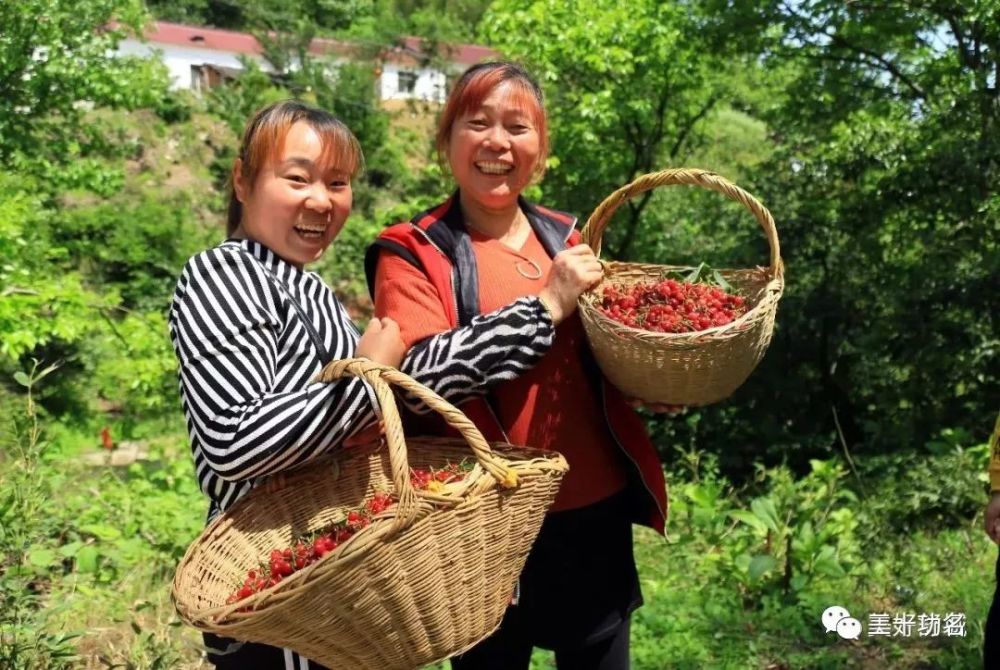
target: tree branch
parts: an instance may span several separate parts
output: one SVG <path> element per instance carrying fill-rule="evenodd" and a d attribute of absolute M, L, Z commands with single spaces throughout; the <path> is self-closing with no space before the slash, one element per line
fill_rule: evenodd
<path fill-rule="evenodd" d="M 849 50 L 854 51 L 868 57 L 873 60 L 885 71 L 892 75 L 904 85 L 912 91 L 915 96 L 922 100 L 927 100 L 927 95 L 922 88 L 909 78 L 906 74 L 901 71 L 897 65 L 880 54 L 851 43 L 838 35 L 830 35 L 832 41 Z"/>
<path fill-rule="evenodd" d="M 30 289 L 25 289 L 13 286 L 5 288 L 0 294 L 0 297 L 6 297 L 15 295 L 38 296 L 40 295 L 38 291 Z"/>
<path fill-rule="evenodd" d="M 656 121 L 653 129 L 648 135 L 644 142 L 642 129 L 638 121 L 633 119 L 636 142 L 633 143 L 633 162 L 628 179 L 631 183 L 640 173 L 645 174 L 651 171 L 653 156 L 663 137 L 664 120 L 669 97 L 669 87 L 665 85 L 661 91 L 656 110 Z M 633 243 L 643 211 L 652 195 L 652 191 L 647 191 L 637 200 L 631 200 L 627 202 L 630 214 L 625 233 L 620 244 L 615 248 L 616 256 L 623 259 L 628 253 Z"/>
<path fill-rule="evenodd" d="M 971 32 L 973 41 L 974 69 L 979 70 L 982 64 L 982 55 L 981 51 L 982 47 L 982 42 L 978 33 L 978 22 L 973 21 Z"/>
<path fill-rule="evenodd" d="M 960 26 L 956 17 L 948 15 L 941 15 L 949 26 L 956 43 L 956 47 L 958 51 L 959 64 L 971 68 L 975 67 L 971 53 L 968 50 L 966 43 L 966 38 Z"/>
<path fill-rule="evenodd" d="M 684 143 L 697 123 L 705 117 L 718 101 L 720 97 L 718 93 L 714 93 L 706 102 L 704 106 L 697 112 L 679 132 L 675 142 L 668 155 L 673 159 L 675 159 Z"/>
<path fill-rule="evenodd" d="M 809 21 L 809 17 L 804 16 L 787 3 L 782 3 L 781 7 L 791 16 L 804 23 L 811 34 L 820 34 L 829 39 L 831 44 L 864 56 L 869 59 L 865 64 L 879 69 L 891 75 L 912 92 L 919 100 L 926 101 L 928 97 L 927 93 L 892 61 L 881 54 L 846 40 L 841 34 L 828 31 L 834 27 L 829 24 L 817 25 Z M 806 36 L 802 34 L 801 39 L 811 46 L 821 49 L 823 48 L 813 42 L 809 42 Z"/>
<path fill-rule="evenodd" d="M 642 167 L 645 150 L 642 140 L 642 133 L 637 121 L 627 121 L 622 124 L 632 147 L 632 162 L 627 181 L 632 182 Z M 615 245 L 612 249 L 609 245 L 608 251 L 613 257 L 620 258 L 628 251 L 635 234 L 636 218 L 634 214 L 632 201 L 627 201 L 630 215 L 625 234 L 620 245 Z M 632 124 L 636 125 L 633 132 Z"/>
<path fill-rule="evenodd" d="M 651 198 L 653 191 L 651 190 L 643 193 L 638 199 L 638 201 L 630 200 L 627 204 L 629 208 L 630 215 L 625 234 L 619 247 L 617 254 L 619 258 L 625 258 L 629 252 L 634 241 L 640 219 L 643 211 Z"/>

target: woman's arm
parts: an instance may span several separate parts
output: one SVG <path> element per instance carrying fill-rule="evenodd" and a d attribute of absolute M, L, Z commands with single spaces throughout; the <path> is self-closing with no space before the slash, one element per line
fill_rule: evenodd
<path fill-rule="evenodd" d="M 460 403 L 474 395 L 485 393 L 491 386 L 517 377 L 533 367 L 551 347 L 555 332 L 550 313 L 536 296 L 521 297 L 504 308 L 474 318 L 468 326 L 452 329 L 436 290 L 423 273 L 395 254 L 382 251 L 377 268 L 375 284 L 375 316 L 388 316 L 398 322 L 404 342 L 411 346 L 401 366 L 401 370 L 454 404 Z M 408 407 L 417 412 L 427 412 L 427 408 L 407 401 Z"/>
<path fill-rule="evenodd" d="M 354 378 L 328 383 L 310 383 L 320 366 L 305 343 L 307 353 L 292 367 L 277 370 L 281 324 L 279 298 L 253 260 L 236 251 L 218 247 L 193 257 L 185 267 L 174 296 L 169 320 L 171 337 L 178 360 L 182 401 L 192 429 L 211 468 L 224 480 L 233 481 L 261 476 L 292 467 L 340 444 L 343 439 L 377 422 L 374 394 L 365 381 Z M 354 337 L 345 329 L 336 337 Z"/>

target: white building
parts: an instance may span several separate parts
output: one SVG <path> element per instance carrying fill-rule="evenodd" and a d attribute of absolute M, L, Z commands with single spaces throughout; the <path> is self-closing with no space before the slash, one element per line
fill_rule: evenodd
<path fill-rule="evenodd" d="M 170 73 L 172 88 L 202 90 L 239 75 L 244 68 L 241 58 L 255 61 L 263 71 L 272 73 L 274 69 L 264 56 L 264 51 L 258 40 L 250 34 L 213 28 L 198 27 L 158 21 L 153 23 L 143 39 L 131 38 L 120 41 L 118 53 L 143 57 L 160 56 Z M 446 45 L 439 47 L 440 58 L 434 59 L 445 65 L 431 66 L 421 48 L 422 42 L 419 38 L 407 37 L 379 55 L 379 78 L 378 89 L 381 99 L 391 107 L 410 100 L 442 103 L 447 96 L 448 79 L 471 65 L 498 56 L 492 49 L 474 45 Z M 348 43 L 316 38 L 309 49 L 314 55 L 328 57 L 335 62 L 357 57 L 361 50 Z"/>
<path fill-rule="evenodd" d="M 133 55 L 143 57 L 159 56 L 168 69 L 172 88 L 200 90 L 215 85 L 220 80 L 240 72 L 245 68 L 239 57 L 254 60 L 266 73 L 274 70 L 263 56 L 263 50 L 256 38 L 248 34 L 212 28 L 203 28 L 163 22 L 154 22 L 142 40 L 132 37 L 121 41 L 117 51 L 123 55 Z"/>
<path fill-rule="evenodd" d="M 444 68 L 429 66 L 419 38 L 407 37 L 401 39 L 395 47 L 384 52 L 381 57 L 380 92 L 382 101 L 396 101 L 417 100 L 443 103 L 447 96 L 449 79 L 471 65 L 498 57 L 498 53 L 486 47 L 474 45 L 439 45 L 441 58 L 435 59 L 447 63 Z"/>

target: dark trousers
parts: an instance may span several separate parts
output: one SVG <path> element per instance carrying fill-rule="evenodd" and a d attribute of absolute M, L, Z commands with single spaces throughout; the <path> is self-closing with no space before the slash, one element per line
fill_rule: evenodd
<path fill-rule="evenodd" d="M 210 663 L 220 670 L 328 670 L 327 668 L 309 660 L 290 650 L 257 643 L 242 642 L 229 638 L 220 637 L 209 633 L 203 633 L 203 638 Z"/>
<path fill-rule="evenodd" d="M 1000 669 L 1000 555 L 998 555 L 995 572 L 997 582 L 992 603 L 986 621 L 984 632 L 984 670 Z"/>
<path fill-rule="evenodd" d="M 561 670 L 626 670 L 629 666 L 629 616 L 643 603 L 633 553 L 628 496 L 623 493 L 582 509 L 548 514 L 519 579 L 519 602 L 509 607 L 498 630 L 467 652 L 451 659 L 452 670 L 527 670 L 533 646 L 555 650 L 557 667 Z"/>
<path fill-rule="evenodd" d="M 516 670 L 528 668 L 534 646 L 530 632 L 505 623 L 496 633 L 462 655 L 451 659 L 451 670 Z M 609 635 L 595 642 L 577 644 L 554 649 L 556 665 L 559 670 L 629 670 L 629 644 L 630 622 L 627 617 Z"/>

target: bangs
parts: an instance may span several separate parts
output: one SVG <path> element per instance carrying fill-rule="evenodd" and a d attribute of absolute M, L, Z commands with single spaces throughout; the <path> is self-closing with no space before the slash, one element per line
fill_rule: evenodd
<path fill-rule="evenodd" d="M 457 120 L 464 115 L 479 108 L 489 95 L 501 84 L 511 84 L 508 90 L 509 100 L 528 114 L 534 123 L 539 136 L 541 147 L 540 169 L 544 170 L 544 161 L 548 151 L 547 118 L 543 107 L 541 90 L 527 72 L 516 64 L 505 62 L 493 62 L 471 67 L 460 79 L 456 87 L 451 93 L 440 118 L 435 144 L 439 154 L 443 156 L 446 152 L 452 129 Z"/>
<path fill-rule="evenodd" d="M 336 124 L 310 125 L 313 129 L 320 136 L 322 144 L 321 160 L 324 165 L 331 167 L 337 171 L 347 174 L 354 178 L 363 171 L 364 165 L 363 155 L 359 142 L 349 130 L 339 120 Z M 287 133 L 282 136 L 282 143 Z"/>
<path fill-rule="evenodd" d="M 457 101 L 455 112 L 456 119 L 479 108 L 485 100 L 496 88 L 505 83 L 509 84 L 508 99 L 514 104 L 525 109 L 537 125 L 543 116 L 541 106 L 535 93 L 526 82 L 519 79 L 506 78 L 504 72 L 498 70 L 485 73 L 480 77 L 471 80 Z"/>
<path fill-rule="evenodd" d="M 278 160 L 284 147 L 284 142 L 292 126 L 300 121 L 304 122 L 318 134 L 322 143 L 321 159 L 325 165 L 349 175 L 353 178 L 358 176 L 364 169 L 364 158 L 359 142 L 347 127 L 335 117 L 325 112 L 295 104 L 284 104 L 265 109 L 247 127 L 244 138 L 244 151 L 241 157 L 244 167 L 244 172 L 248 177 L 255 178 L 261 167 L 269 162 Z"/>

